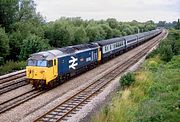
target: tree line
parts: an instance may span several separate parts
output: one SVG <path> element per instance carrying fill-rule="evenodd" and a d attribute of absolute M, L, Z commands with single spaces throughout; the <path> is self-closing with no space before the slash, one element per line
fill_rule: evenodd
<path fill-rule="evenodd" d="M 179 21 L 168 22 L 164 21 L 160 21 L 157 23 L 157 27 L 163 27 L 169 29 L 174 28 L 179 30 L 180 28 L 180 19 L 177 20 Z"/>
<path fill-rule="evenodd" d="M 8 0 L 4 1 L 0 1 L 0 58 L 0 62 L 4 62 L 8 60 L 18 61 L 22 60 L 26 60 L 30 54 L 44 50 L 53 49 L 57 47 L 61 47 L 78 44 L 85 43 L 89 43 L 95 41 L 117 37 L 122 36 L 133 34 L 146 31 L 151 30 L 156 28 L 156 24 L 152 21 L 148 21 L 143 23 L 138 22 L 134 20 L 130 22 L 119 22 L 114 18 L 110 18 L 106 20 L 84 20 L 79 17 L 68 18 L 64 17 L 52 22 L 46 22 L 44 18 L 40 14 L 36 12 L 36 5 L 33 0 Z"/>

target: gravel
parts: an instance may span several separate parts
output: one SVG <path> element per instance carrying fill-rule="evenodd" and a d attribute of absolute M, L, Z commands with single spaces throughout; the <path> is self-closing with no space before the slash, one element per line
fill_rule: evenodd
<path fill-rule="evenodd" d="M 10 91 L 1 95 L 0 96 L 0 103 L 1 103 L 8 100 L 17 96 L 19 96 L 19 95 L 32 90 L 32 86 L 30 85 L 25 85 L 25 86 L 17 88 L 17 89 Z"/>

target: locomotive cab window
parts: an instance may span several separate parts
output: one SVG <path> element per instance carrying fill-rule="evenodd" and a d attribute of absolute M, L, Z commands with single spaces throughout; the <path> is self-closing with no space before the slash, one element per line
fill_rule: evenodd
<path fill-rule="evenodd" d="M 46 66 L 51 67 L 53 66 L 53 60 L 49 60 L 48 63 L 49 64 Z"/>
<path fill-rule="evenodd" d="M 42 67 L 46 67 L 47 65 L 47 61 L 45 60 L 38 60 L 37 62 L 37 66 Z"/>
<path fill-rule="evenodd" d="M 37 62 L 37 61 L 33 59 L 29 59 L 27 65 L 30 66 L 36 66 Z"/>
<path fill-rule="evenodd" d="M 28 66 L 32 66 L 45 67 L 47 66 L 47 61 L 45 60 L 39 60 L 31 59 L 29 60 L 28 61 Z"/>

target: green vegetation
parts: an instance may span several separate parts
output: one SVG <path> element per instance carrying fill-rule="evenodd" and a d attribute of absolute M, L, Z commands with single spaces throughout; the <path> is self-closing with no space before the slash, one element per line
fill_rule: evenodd
<path fill-rule="evenodd" d="M 180 19 L 176 20 L 178 21 L 168 22 L 164 21 L 160 21 L 157 23 L 157 27 L 162 27 L 170 29 L 175 28 L 176 29 L 180 29 Z"/>
<path fill-rule="evenodd" d="M 172 29 L 169 33 L 168 38 L 161 42 L 158 48 L 148 55 L 147 58 L 151 58 L 155 56 L 156 55 L 157 55 L 161 58 L 160 59 L 167 62 L 171 60 L 174 54 L 175 55 L 179 55 L 180 53 L 180 31 L 179 31 Z"/>
<path fill-rule="evenodd" d="M 113 99 L 111 104 L 107 106 L 97 115 L 91 120 L 94 122 L 135 122 L 176 122 L 180 121 L 180 103 L 179 99 L 180 89 L 180 58 L 179 54 L 180 48 L 179 44 L 180 42 L 180 31 L 174 30 L 170 30 L 170 32 L 167 39 L 162 42 L 159 47 L 148 56 L 148 58 L 141 67 L 141 69 L 135 72 L 135 81 L 132 85 L 125 89 L 118 92 Z M 166 52 L 172 56 L 168 56 L 163 52 Z M 121 80 L 123 85 L 123 80 L 125 76 Z"/>
<path fill-rule="evenodd" d="M 178 21 L 175 27 L 175 28 L 180 30 L 180 19 L 178 19 Z"/>
<path fill-rule="evenodd" d="M 20 70 L 24 69 L 25 65 L 26 67 L 26 62 L 24 61 L 15 62 L 13 61 L 7 61 L 4 65 L 0 66 L 0 75 L 3 75 L 11 72 Z"/>
<path fill-rule="evenodd" d="M 135 82 L 135 78 L 133 73 L 127 73 L 126 75 L 122 76 L 120 80 L 119 81 L 121 85 L 121 86 L 125 88 L 129 86 L 133 83 Z"/>
<path fill-rule="evenodd" d="M 3 56 L 1 57 L 6 57 L 9 53 L 9 40 L 7 35 L 4 30 L 5 29 L 0 28 L 0 57 Z"/>

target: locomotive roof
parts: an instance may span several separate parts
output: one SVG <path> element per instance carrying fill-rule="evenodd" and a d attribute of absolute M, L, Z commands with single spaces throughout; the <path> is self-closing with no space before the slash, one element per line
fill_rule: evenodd
<path fill-rule="evenodd" d="M 72 53 L 79 51 L 93 48 L 98 47 L 98 44 L 93 43 L 95 44 L 92 43 L 90 44 L 82 44 L 71 46 L 66 47 L 57 49 L 61 51 L 62 51 L 62 52 L 67 54 Z"/>
<path fill-rule="evenodd" d="M 85 50 L 90 50 L 90 49 L 98 47 L 98 44 L 82 44 L 78 45 L 70 46 L 62 48 L 58 48 L 53 50 L 44 51 L 32 54 L 31 55 L 29 59 L 44 60 L 51 60 L 55 58 L 56 57 L 67 55 L 72 53 L 76 53 L 81 52 Z"/>
<path fill-rule="evenodd" d="M 50 50 L 41 52 L 35 53 L 31 55 L 30 59 L 42 60 L 42 59 L 46 60 L 50 60 L 54 58 L 59 55 L 62 55 L 64 53 L 60 51 L 55 49 L 56 50 Z"/>

